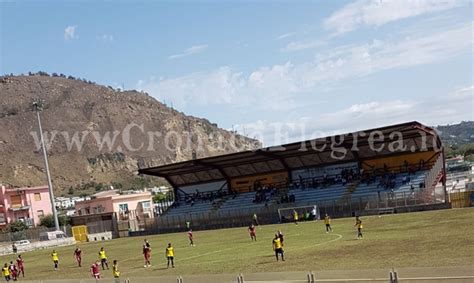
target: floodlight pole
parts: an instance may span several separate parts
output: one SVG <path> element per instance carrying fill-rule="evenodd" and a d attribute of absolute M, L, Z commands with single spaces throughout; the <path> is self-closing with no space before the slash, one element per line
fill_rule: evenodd
<path fill-rule="evenodd" d="M 45 146 L 42 128 L 41 122 L 40 113 L 43 109 L 44 101 L 38 99 L 33 102 L 33 110 L 36 112 L 40 136 L 41 143 L 46 171 L 48 186 L 52 208 L 54 222 L 56 231 L 60 230 L 57 212 L 54 199 L 54 195 L 49 167 L 47 152 L 46 146 Z"/>

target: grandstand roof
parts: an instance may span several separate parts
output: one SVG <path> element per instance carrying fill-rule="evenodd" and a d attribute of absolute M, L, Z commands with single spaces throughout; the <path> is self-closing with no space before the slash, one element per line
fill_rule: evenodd
<path fill-rule="evenodd" d="M 435 130 L 418 122 L 410 122 L 340 135 L 320 138 L 288 144 L 229 154 L 192 160 L 150 168 L 140 169 L 138 173 L 163 177 L 175 188 L 188 185 L 218 181 L 245 176 L 261 174 L 278 171 L 288 171 L 301 168 L 314 167 L 336 163 L 364 160 L 413 152 L 429 151 L 442 148 L 442 143 Z M 403 140 L 404 149 L 396 141 Z M 347 154 L 341 154 L 344 150 Z"/>

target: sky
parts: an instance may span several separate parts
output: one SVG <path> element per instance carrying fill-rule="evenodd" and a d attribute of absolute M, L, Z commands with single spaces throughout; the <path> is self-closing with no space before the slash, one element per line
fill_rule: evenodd
<path fill-rule="evenodd" d="M 187 114 L 208 119 L 222 127 L 259 139 L 267 146 L 415 120 L 428 125 L 449 124 L 474 119 L 474 88 L 473 67 L 474 9 L 472 1 L 441 0 L 435 1 L 422 0 L 292 1 L 59 1 L 0 1 L 0 74 L 16 74 L 40 71 L 63 73 L 119 88 L 143 90 L 168 105 Z"/>

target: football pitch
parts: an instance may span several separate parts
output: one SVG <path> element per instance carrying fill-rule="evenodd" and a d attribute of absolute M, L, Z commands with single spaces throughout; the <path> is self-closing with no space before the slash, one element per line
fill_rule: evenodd
<path fill-rule="evenodd" d="M 345 270 L 414 267 L 427 267 L 474 266 L 474 208 L 362 217 L 364 228 L 364 238 L 357 241 L 353 218 L 333 219 L 332 224 L 334 232 L 326 234 L 323 221 L 303 222 L 298 225 L 293 224 L 267 225 L 257 227 L 257 242 L 252 242 L 245 227 L 229 229 L 194 232 L 195 246 L 190 247 L 186 232 L 151 236 L 146 237 L 152 245 L 152 267 L 144 268 L 142 245 L 145 237 L 123 238 L 106 242 L 78 244 L 83 251 L 83 267 L 77 267 L 73 258 L 74 246 L 56 248 L 60 258 L 59 271 L 53 271 L 53 264 L 50 256 L 51 250 L 41 250 L 24 253 L 26 279 L 32 280 L 49 279 L 79 279 L 90 278 L 89 268 L 98 257 L 98 250 L 103 246 L 107 252 L 110 268 L 114 259 L 118 260 L 122 278 L 139 277 L 212 274 L 227 273 L 250 273 L 292 271 Z M 285 237 L 285 262 L 276 262 L 272 249 L 272 238 L 277 230 L 281 230 Z M 165 247 L 170 242 L 174 245 L 175 251 L 175 268 L 166 269 Z M 1 264 L 14 260 L 15 256 L 1 256 Z M 112 278 L 112 270 L 106 270 L 101 272 L 104 278 Z"/>

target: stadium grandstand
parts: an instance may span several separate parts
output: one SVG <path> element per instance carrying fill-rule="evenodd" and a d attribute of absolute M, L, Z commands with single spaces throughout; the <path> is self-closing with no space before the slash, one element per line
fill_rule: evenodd
<path fill-rule="evenodd" d="M 192 221 L 194 229 L 206 229 L 248 225 L 253 214 L 257 214 L 260 223 L 275 223 L 288 221 L 296 210 L 302 220 L 313 219 L 324 213 L 329 213 L 334 217 L 388 213 L 442 208 L 448 205 L 446 196 L 444 151 L 442 143 L 435 130 L 418 122 L 400 124 L 339 135 L 224 155 L 192 160 L 150 168 L 139 169 L 139 173 L 165 178 L 174 190 L 174 204 L 156 219 L 159 232 L 181 229 L 186 221 Z"/>

